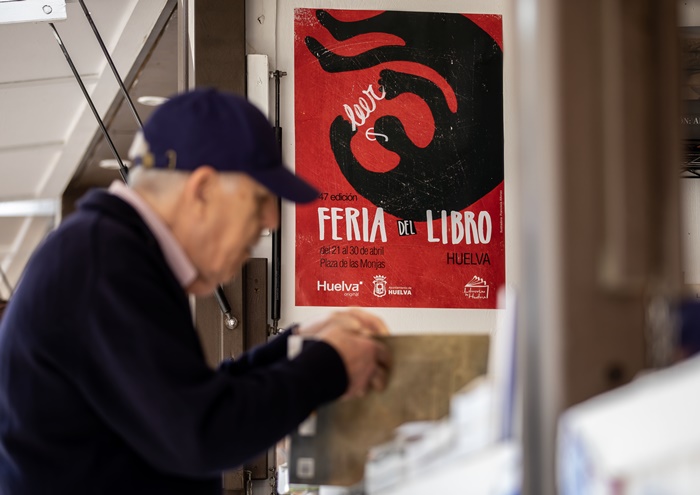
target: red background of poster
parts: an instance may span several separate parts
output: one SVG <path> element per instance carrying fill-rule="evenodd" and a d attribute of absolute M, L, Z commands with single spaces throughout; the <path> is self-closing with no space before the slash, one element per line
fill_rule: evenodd
<path fill-rule="evenodd" d="M 416 235 L 400 236 L 397 227 L 398 218 L 384 212 L 387 242 L 382 242 L 378 234 L 374 242 L 331 240 L 331 222 L 325 221 L 325 240 L 319 240 L 319 208 L 368 208 L 370 231 L 377 207 L 355 191 L 340 171 L 330 146 L 328 135 L 331 124 L 336 117 L 345 114 L 343 106 L 356 104 L 370 84 L 379 95 L 377 83 L 381 69 L 388 68 L 429 78 L 443 90 L 452 111 L 456 105 L 454 93 L 444 79 L 427 66 L 408 62 L 390 62 L 366 69 L 342 73 L 326 73 L 304 43 L 305 37 L 312 36 L 328 49 L 340 55 L 351 56 L 381 45 L 402 44 L 403 40 L 388 34 L 374 33 L 357 36 L 350 41 L 336 41 L 318 21 L 314 9 L 295 9 L 295 109 L 296 173 L 315 185 L 326 197 L 310 204 L 296 206 L 296 305 L 446 308 L 496 308 L 496 291 L 505 281 L 505 259 L 503 182 L 462 212 L 489 211 L 492 223 L 491 239 L 488 244 L 451 244 L 448 231 L 448 244 L 428 242 L 427 222 L 414 222 Z M 365 137 L 365 132 L 381 115 L 394 115 L 400 119 L 409 138 L 421 148 L 430 143 L 435 129 L 432 114 L 424 101 L 414 94 L 403 94 L 392 100 L 377 100 L 377 107 L 350 142 L 353 153 L 364 166 L 376 172 L 391 170 L 398 162 L 397 155 Z M 465 15 L 488 33 L 502 48 L 501 15 Z M 488 297 L 476 299 L 466 296 L 464 286 L 478 276 L 488 285 Z M 327 10 L 337 19 L 344 21 L 364 19 L 381 13 L 377 11 Z M 374 294 L 374 276 L 385 276 L 385 289 L 395 289 L 394 294 L 386 290 L 381 298 Z M 433 236 L 440 237 L 442 232 L 440 212 L 433 210 Z M 474 264 L 447 263 L 448 255 L 464 258 L 465 252 Z M 364 259 L 373 262 L 373 267 L 355 267 L 351 265 Z M 338 223 L 338 234 L 345 239 L 346 225 L 344 219 Z M 331 199 L 338 195 L 355 195 L 355 200 Z M 487 255 L 491 264 L 476 264 L 477 259 L 483 260 Z M 319 284 L 326 287 L 333 286 L 336 290 L 319 290 Z"/>

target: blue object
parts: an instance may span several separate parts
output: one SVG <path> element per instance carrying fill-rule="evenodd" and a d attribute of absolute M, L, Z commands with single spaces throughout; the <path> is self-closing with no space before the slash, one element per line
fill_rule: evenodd
<path fill-rule="evenodd" d="M 700 300 L 687 299 L 680 302 L 678 309 L 680 324 L 678 345 L 684 357 L 689 357 L 700 352 Z"/>
<path fill-rule="evenodd" d="M 306 182 L 284 167 L 274 129 L 265 115 L 243 97 L 209 88 L 195 90 L 177 95 L 158 107 L 143 127 L 142 133 L 148 145 L 148 151 L 135 158 L 135 164 L 148 167 L 190 171 L 202 165 L 208 165 L 220 171 L 245 172 L 278 196 L 300 203 L 310 202 L 318 197 L 318 191 Z"/>

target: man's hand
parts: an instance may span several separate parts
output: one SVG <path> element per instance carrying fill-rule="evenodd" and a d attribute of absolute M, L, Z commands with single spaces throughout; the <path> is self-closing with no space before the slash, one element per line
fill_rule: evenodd
<path fill-rule="evenodd" d="M 297 329 L 297 334 L 305 336 L 313 336 L 328 343 L 340 354 L 347 372 L 349 384 L 345 397 L 359 397 L 371 390 L 382 391 L 386 386 L 391 365 L 391 356 L 386 346 L 372 337 L 382 335 L 388 335 L 388 328 L 382 320 L 375 316 L 359 309 L 354 308 L 349 310 L 336 312 L 323 319 Z"/>
<path fill-rule="evenodd" d="M 351 308 L 343 311 L 337 311 L 328 316 L 318 318 L 296 328 L 295 333 L 304 337 L 314 336 L 326 328 L 330 321 L 335 321 L 339 323 L 345 322 L 345 328 L 357 331 L 366 335 L 389 335 L 389 331 L 384 321 L 374 315 L 359 308 Z"/>

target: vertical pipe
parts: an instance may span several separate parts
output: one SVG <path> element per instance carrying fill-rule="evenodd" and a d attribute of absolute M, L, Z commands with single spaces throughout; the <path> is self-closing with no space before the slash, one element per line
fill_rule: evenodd
<path fill-rule="evenodd" d="M 561 196 L 559 97 L 559 68 L 558 47 L 561 35 L 557 23 L 560 0 L 511 0 L 515 23 L 514 50 L 518 140 L 517 153 L 520 172 L 520 199 L 519 216 L 521 248 L 519 254 L 520 286 L 527 289 L 519 292 L 518 311 L 518 402 L 521 418 L 518 434 L 522 442 L 523 475 L 521 493 L 525 495 L 552 495 L 556 493 L 554 477 L 555 463 L 555 430 L 562 397 L 561 383 L 564 370 L 561 363 L 562 306 L 563 302 L 561 218 L 563 206 Z"/>
<path fill-rule="evenodd" d="M 191 49 L 189 41 L 189 0 L 178 0 L 177 10 L 178 14 L 178 91 L 181 92 L 187 91 L 191 86 L 190 81 L 190 51 Z"/>
<path fill-rule="evenodd" d="M 281 310 L 281 245 L 282 223 L 281 201 L 278 199 L 277 209 L 278 208 L 279 227 L 272 234 L 272 287 L 271 316 L 273 323 L 273 333 L 277 333 Z M 280 125 L 280 78 L 287 74 L 276 69 L 272 74 L 275 80 L 275 104 L 274 127 L 281 154 L 282 151 L 282 129 Z"/>

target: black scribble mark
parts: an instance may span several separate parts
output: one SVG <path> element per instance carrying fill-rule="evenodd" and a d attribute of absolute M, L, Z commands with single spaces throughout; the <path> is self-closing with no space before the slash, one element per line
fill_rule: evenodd
<path fill-rule="evenodd" d="M 340 56 L 327 49 L 311 36 L 304 41 L 326 72 L 333 73 L 361 70 L 394 61 L 416 62 L 431 68 L 441 75 L 454 91 L 457 102 L 457 112 L 450 111 L 444 94 L 436 84 L 425 78 L 388 69 L 381 70 L 378 83 L 386 92 L 386 99 L 390 100 L 404 93 L 414 93 L 428 104 L 435 122 L 434 137 L 427 147 L 421 149 L 409 139 L 401 122 L 396 116 L 384 115 L 375 120 L 374 132 L 389 138 L 376 141 L 383 147 L 398 154 L 400 158 L 398 165 L 390 171 L 378 173 L 366 169 L 351 152 L 350 141 L 357 132 L 343 116 L 338 116 L 332 123 L 329 135 L 332 149 L 340 169 L 350 184 L 373 204 L 402 219 L 425 221 L 427 209 L 461 211 L 489 192 L 503 180 L 503 162 L 502 51 L 496 42 L 472 21 L 458 14 L 407 12 L 385 12 L 368 19 L 351 22 L 339 21 L 322 9 L 315 12 L 321 24 L 336 40 L 343 41 L 365 33 L 388 33 L 402 38 L 406 46 L 381 46 L 350 57 Z"/>

